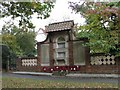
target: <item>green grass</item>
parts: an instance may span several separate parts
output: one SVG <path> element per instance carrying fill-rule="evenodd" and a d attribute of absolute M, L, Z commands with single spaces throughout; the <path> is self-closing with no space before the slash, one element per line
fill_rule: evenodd
<path fill-rule="evenodd" d="M 103 83 L 77 83 L 73 82 L 59 81 L 54 81 L 50 80 L 52 81 L 43 80 L 45 81 L 41 80 L 28 79 L 20 78 L 13 78 L 3 77 L 2 80 L 3 80 L 2 83 L 2 87 L 5 88 L 118 88 L 118 85 L 117 84 Z"/>

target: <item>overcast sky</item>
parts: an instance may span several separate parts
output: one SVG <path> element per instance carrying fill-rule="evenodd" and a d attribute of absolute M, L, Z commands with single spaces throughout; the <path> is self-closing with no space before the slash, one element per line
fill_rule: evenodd
<path fill-rule="evenodd" d="M 68 20 L 74 20 L 75 23 L 82 24 L 85 22 L 85 19 L 82 18 L 80 14 L 77 14 L 73 13 L 69 6 L 68 1 L 74 1 L 75 2 L 80 0 L 56 0 L 56 3 L 51 13 L 49 18 L 44 20 L 33 19 L 33 22 L 36 23 L 36 30 L 39 30 L 39 28 L 43 28 L 44 29 L 46 24 L 47 25 L 50 23 L 63 21 Z M 45 39 L 45 36 L 41 34 L 38 33 L 38 36 L 36 37 L 37 41 L 41 41 Z"/>
<path fill-rule="evenodd" d="M 37 20 L 39 19 L 36 20 L 34 16 L 33 21 L 34 22 L 38 28 L 40 28 L 38 27 L 44 28 L 44 26 L 50 24 L 48 23 L 58 22 L 56 21 L 60 22 L 58 21 L 70 20 L 74 20 L 75 23 L 79 23 L 79 24 L 84 22 L 84 20 L 82 19 L 80 14 L 78 14 L 72 13 L 72 11 L 69 6 L 68 3 L 68 1 L 80 1 L 78 0 L 56 0 L 56 3 L 51 13 L 49 18 L 44 20 Z M 40 23 L 35 23 L 37 22 L 38 22 Z"/>
<path fill-rule="evenodd" d="M 56 0 L 56 3 L 53 9 L 52 10 L 51 14 L 50 12 L 50 17 L 46 19 L 42 20 L 41 19 L 37 19 L 35 15 L 34 16 L 32 20 L 32 21 L 36 27 L 35 30 L 38 31 L 40 27 L 41 28 L 45 29 L 45 26 L 49 24 L 50 23 L 62 21 L 69 20 L 74 20 L 74 23 L 83 24 L 85 20 L 85 19 L 82 18 L 80 14 L 76 14 L 71 12 L 73 11 L 69 8 L 68 1 L 71 1 L 76 2 L 77 1 L 78 3 L 79 0 Z M 46 37 L 45 38 L 44 34 L 39 34 L 39 32 L 36 38 L 36 39 L 38 42 L 43 41 Z M 9 21 L 10 19 L 11 18 L 8 18 L 0 20 L 0 30 L 1 30 L 4 23 L 3 20 L 5 21 Z M 15 21 L 16 24 L 19 22 Z M 41 30 L 40 33 L 42 33 Z"/>

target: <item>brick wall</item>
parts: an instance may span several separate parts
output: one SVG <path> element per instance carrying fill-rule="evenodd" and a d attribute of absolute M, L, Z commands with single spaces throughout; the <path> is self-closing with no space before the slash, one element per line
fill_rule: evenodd
<path fill-rule="evenodd" d="M 73 43 L 74 42 L 70 41 L 69 40 L 68 45 L 69 57 L 69 64 L 70 66 L 74 65 L 73 56 Z"/>
<path fill-rule="evenodd" d="M 73 50 L 73 40 L 70 40 L 70 37 L 67 32 L 61 32 L 59 33 L 53 33 L 49 34 L 49 37 L 51 37 L 47 39 L 50 39 L 46 42 L 45 41 L 41 43 L 36 43 L 38 44 L 37 47 L 38 53 L 37 62 L 37 66 L 22 66 L 22 62 L 21 58 L 18 58 L 16 62 L 17 63 L 16 67 L 17 65 L 17 70 L 22 71 L 27 71 L 42 72 L 40 71 L 45 72 L 43 71 L 47 72 L 46 70 L 47 68 L 49 73 L 50 70 L 54 68 L 54 54 L 53 45 L 54 41 L 53 39 L 60 34 L 60 35 L 64 35 L 67 34 L 68 36 L 69 37 L 67 43 L 68 41 L 68 53 L 69 59 L 68 57 L 69 65 L 70 67 L 74 66 L 73 53 L 74 53 Z M 120 58 L 119 56 L 116 60 L 116 64 L 114 65 L 91 65 L 90 62 L 90 57 L 91 57 L 89 52 L 89 48 L 87 47 L 85 47 L 85 54 L 84 52 L 85 58 L 85 65 L 78 66 L 80 67 L 80 70 L 76 72 L 85 73 L 120 73 Z M 50 56 L 50 66 L 46 66 L 46 69 L 44 70 L 43 70 L 45 66 L 41 66 L 41 46 L 40 46 L 42 43 L 49 43 L 50 48 L 49 52 Z M 84 40 L 83 38 L 82 41 L 88 42 L 88 40 L 86 39 Z"/>
<path fill-rule="evenodd" d="M 91 66 L 81 66 L 80 73 L 90 73 L 103 74 L 103 73 L 108 74 L 112 73 L 116 74 L 114 73 L 118 74 L 119 73 L 120 75 L 119 68 L 120 70 L 120 66 L 115 66 L 117 65 L 109 66 L 111 65 L 107 66 L 108 65 L 100 66 L 93 66 L 89 65 Z"/>
<path fill-rule="evenodd" d="M 77 70 L 78 73 L 96 73 L 101 74 L 106 73 L 104 74 L 109 73 L 115 73 L 113 74 L 118 73 L 120 74 L 120 57 L 118 57 L 116 58 L 115 59 L 116 64 L 114 65 L 92 65 L 90 64 L 90 60 L 86 60 L 87 62 L 87 64 L 85 65 L 79 66 L 79 71 Z M 41 72 L 51 72 L 51 68 L 52 69 L 55 67 L 51 65 L 52 66 L 40 66 L 39 64 L 36 66 L 22 66 L 22 58 L 18 58 L 16 62 L 17 66 L 16 64 L 17 67 L 16 67 L 18 71 L 26 71 Z M 71 65 L 68 67 L 75 67 L 77 66 Z M 72 61 L 71 59 L 70 62 Z M 46 68 L 45 70 L 43 69 Z M 69 49 L 71 49 L 70 47 Z M 39 63 L 38 61 L 37 63 Z"/>
<path fill-rule="evenodd" d="M 80 70 L 76 72 L 81 73 L 90 73 L 101 74 L 106 73 L 104 74 L 109 73 L 107 74 L 112 73 L 116 74 L 114 73 L 118 74 L 119 73 L 120 75 L 119 69 L 120 71 L 120 66 L 116 65 L 88 65 L 90 66 L 85 65 L 83 66 L 79 66 L 80 69 L 78 69 Z M 53 67 L 55 66 L 45 66 L 47 67 L 43 66 L 23 66 L 21 65 L 21 61 L 19 58 L 17 61 L 17 70 L 20 71 L 26 71 L 41 72 L 51 72 L 51 69 L 55 68 Z M 46 69 L 44 71 L 44 68 L 48 68 Z M 69 66 L 72 67 L 74 66 Z M 69 71 L 72 72 L 74 71 Z"/>
<path fill-rule="evenodd" d="M 36 57 L 34 58 L 18 58 L 16 61 L 16 70 L 19 71 L 31 71 L 35 72 L 38 71 L 38 66 L 23 66 L 22 63 L 22 59 L 38 59 Z"/>
<path fill-rule="evenodd" d="M 53 47 L 53 43 L 50 43 L 49 47 L 50 46 L 49 54 L 50 58 L 50 66 L 53 66 L 54 64 L 54 54 Z"/>
<path fill-rule="evenodd" d="M 115 73 L 118 74 L 119 73 L 120 74 L 120 57 L 115 58 L 115 62 L 117 63 L 115 65 L 91 65 L 90 62 L 87 65 L 81 66 L 80 71 L 81 73 L 101 73 L 102 74 L 102 73 L 114 73 L 115 74 Z M 90 61 L 90 60 L 89 61 Z"/>
<path fill-rule="evenodd" d="M 37 67 L 40 67 L 41 65 L 41 47 L 40 43 L 37 43 Z M 38 71 L 39 71 L 39 70 L 38 69 Z"/>

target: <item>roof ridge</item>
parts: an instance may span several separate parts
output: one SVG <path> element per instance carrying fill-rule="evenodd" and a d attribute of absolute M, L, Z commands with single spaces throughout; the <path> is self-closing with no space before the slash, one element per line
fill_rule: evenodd
<path fill-rule="evenodd" d="M 51 23 L 48 25 L 51 25 L 61 23 L 72 22 L 74 23 L 74 20 L 65 20 L 67 21 L 63 21 Z"/>

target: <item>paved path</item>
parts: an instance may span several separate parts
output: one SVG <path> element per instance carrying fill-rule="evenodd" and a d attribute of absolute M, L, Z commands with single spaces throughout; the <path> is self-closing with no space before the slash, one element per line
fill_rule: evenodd
<path fill-rule="evenodd" d="M 91 78 L 99 77 L 104 78 L 102 77 L 111 78 L 118 78 L 119 77 L 120 79 L 120 75 L 116 74 L 88 74 L 74 73 L 70 73 L 65 76 L 72 77 L 93 77 Z M 40 72 L 24 72 L 16 71 L 18 72 L 13 72 L 11 73 L 19 74 L 32 75 L 43 75 L 52 76 L 52 73 L 46 73 L 42 72 L 44 73 Z"/>
<path fill-rule="evenodd" d="M 3 72 L 2 77 L 9 77 L 24 78 L 28 78 L 36 80 L 46 80 L 59 81 L 74 82 L 84 82 L 82 83 L 87 82 L 91 82 L 106 83 L 111 83 L 118 84 L 118 78 L 100 78 L 96 77 L 98 78 L 83 77 L 68 77 L 64 76 L 62 77 L 54 76 L 42 75 L 38 76 L 34 75 L 23 75 L 11 73 L 4 73 Z"/>
<path fill-rule="evenodd" d="M 72 73 L 68 74 L 67 76 L 76 77 L 93 77 L 94 79 L 94 77 L 107 78 L 120 78 L 120 75 L 116 74 L 70 74 Z"/>

